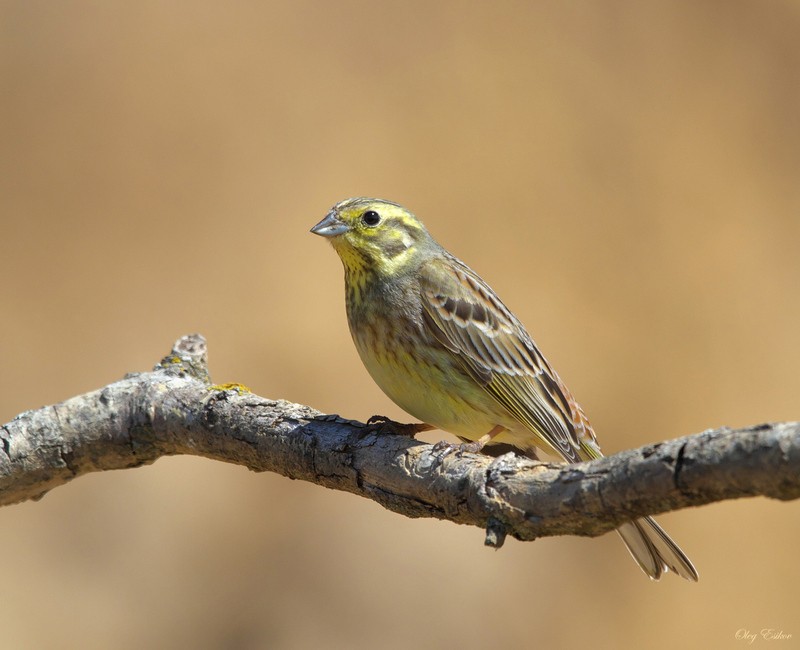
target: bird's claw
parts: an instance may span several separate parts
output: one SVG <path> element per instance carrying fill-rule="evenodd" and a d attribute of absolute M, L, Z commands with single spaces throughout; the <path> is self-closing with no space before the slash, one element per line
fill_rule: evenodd
<path fill-rule="evenodd" d="M 455 452 L 460 456 L 460 449 L 461 445 L 454 444 L 444 440 L 441 440 L 434 444 L 432 448 L 432 452 L 436 456 L 438 463 L 441 463 L 446 457 Z"/>
<path fill-rule="evenodd" d="M 457 445 L 444 440 L 442 440 L 435 443 L 432 448 L 432 451 L 436 453 L 441 452 L 445 452 L 446 455 L 456 450 Z"/>
<path fill-rule="evenodd" d="M 459 458 L 465 453 L 479 453 L 484 446 L 477 442 L 470 442 L 458 445 L 458 452 Z"/>
<path fill-rule="evenodd" d="M 456 444 L 441 440 L 433 445 L 432 452 L 437 455 L 439 463 L 450 454 L 455 453 L 457 458 L 461 458 L 464 453 L 476 453 L 480 452 L 483 446 L 477 442 L 471 442 Z"/>

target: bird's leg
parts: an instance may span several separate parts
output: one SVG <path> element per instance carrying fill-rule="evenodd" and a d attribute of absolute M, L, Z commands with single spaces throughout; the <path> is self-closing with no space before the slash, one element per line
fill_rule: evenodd
<path fill-rule="evenodd" d="M 433 451 L 437 453 L 442 452 L 439 457 L 440 460 L 454 451 L 458 452 L 459 456 L 465 452 L 471 452 L 475 453 L 479 452 L 495 437 L 507 429 L 501 425 L 496 425 L 491 431 L 484 435 L 476 441 L 466 442 L 459 445 L 453 444 L 443 440 L 436 443 L 433 447 Z"/>
<path fill-rule="evenodd" d="M 413 423 L 403 424 L 395 422 L 385 416 L 377 415 L 373 415 L 367 421 L 367 427 L 368 432 L 385 433 L 408 436 L 413 438 L 418 433 L 434 429 L 435 427 L 426 423 Z"/>
<path fill-rule="evenodd" d="M 491 440 L 507 429 L 501 425 L 497 425 L 491 430 L 476 441 L 466 443 L 462 443 L 459 447 L 459 454 L 466 452 L 476 453 L 481 451 Z"/>

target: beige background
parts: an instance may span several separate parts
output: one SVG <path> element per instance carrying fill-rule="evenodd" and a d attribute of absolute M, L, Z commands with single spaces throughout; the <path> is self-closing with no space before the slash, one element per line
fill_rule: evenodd
<path fill-rule="evenodd" d="M 800 6 L 795 2 L 419 2 L 102 2 L 0 1 L 0 207 L 3 278 L 0 296 L 0 421 L 151 367 L 180 335 L 197 330 L 208 336 L 213 379 L 244 383 L 263 396 L 286 398 L 358 419 L 378 412 L 404 418 L 372 384 L 352 348 L 344 319 L 341 263 L 327 244 L 307 232 L 334 202 L 353 195 L 375 195 L 404 203 L 417 213 L 440 241 L 484 276 L 518 314 L 585 407 L 607 452 L 720 426 L 799 418 Z M 36 502 L 0 510 L 2 648 L 305 648 L 738 647 L 737 630 L 781 629 L 793 638 L 768 647 L 800 646 L 799 504 L 753 499 L 673 513 L 660 519 L 698 564 L 702 582 L 647 582 L 615 537 L 548 539 L 487 551 L 480 531 L 443 522 L 407 520 L 353 496 L 201 459 L 174 457 L 142 469 L 84 477 Z"/>

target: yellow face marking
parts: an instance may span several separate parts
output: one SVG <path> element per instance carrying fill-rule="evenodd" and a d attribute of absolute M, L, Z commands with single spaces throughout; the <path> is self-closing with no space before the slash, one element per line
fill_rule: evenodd
<path fill-rule="evenodd" d="M 341 258 L 347 270 L 356 277 L 362 273 L 376 273 L 380 275 L 394 275 L 403 269 L 409 262 L 413 261 L 418 242 L 431 240 L 420 221 L 412 214 L 397 204 L 376 199 L 356 198 L 340 202 L 331 210 L 338 220 L 347 226 L 347 231 L 331 239 L 332 244 Z"/>

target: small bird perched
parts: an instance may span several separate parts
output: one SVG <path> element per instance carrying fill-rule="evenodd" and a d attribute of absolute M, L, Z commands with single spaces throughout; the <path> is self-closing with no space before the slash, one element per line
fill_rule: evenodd
<path fill-rule="evenodd" d="M 351 334 L 361 359 L 375 382 L 398 406 L 430 426 L 418 425 L 418 430 L 435 427 L 452 433 L 467 442 L 460 449 L 478 452 L 487 445 L 508 444 L 535 460 L 537 449 L 572 463 L 599 458 L 602 454 L 589 421 L 569 390 L 539 351 L 519 320 L 512 314 L 480 276 L 438 244 L 413 214 L 396 203 L 372 198 L 351 198 L 337 204 L 310 232 L 327 237 L 342 260 L 345 271 L 346 307 Z M 624 523 L 618 531 L 636 562 L 649 577 L 657 581 L 668 570 L 695 582 L 699 577 L 690 560 L 651 517 Z"/>

